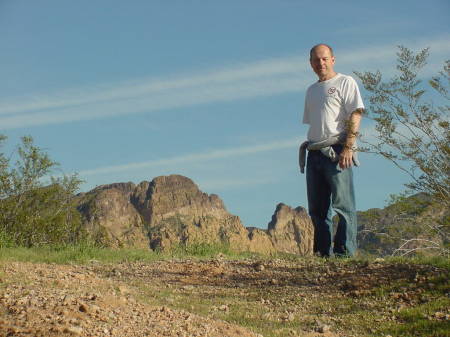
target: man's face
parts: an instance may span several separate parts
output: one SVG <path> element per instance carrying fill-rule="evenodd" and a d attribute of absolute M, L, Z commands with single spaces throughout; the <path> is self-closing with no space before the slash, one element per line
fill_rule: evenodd
<path fill-rule="evenodd" d="M 330 50 L 325 46 L 318 46 L 313 52 L 311 56 L 310 64 L 314 71 L 318 76 L 320 80 L 326 80 L 331 78 L 335 73 L 333 67 L 334 67 L 335 59 L 331 54 Z"/>

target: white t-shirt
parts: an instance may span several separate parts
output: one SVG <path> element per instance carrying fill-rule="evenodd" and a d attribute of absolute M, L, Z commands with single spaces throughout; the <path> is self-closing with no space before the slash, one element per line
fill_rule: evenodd
<path fill-rule="evenodd" d="M 305 98 L 305 105 L 303 119 L 303 123 L 311 125 L 308 131 L 307 140 L 315 142 L 320 141 L 339 134 L 346 130 L 346 120 L 348 120 L 352 112 L 360 108 L 364 108 L 363 102 L 356 81 L 350 76 L 337 73 L 337 75 L 327 81 L 317 82 L 311 85 L 307 90 Z"/>

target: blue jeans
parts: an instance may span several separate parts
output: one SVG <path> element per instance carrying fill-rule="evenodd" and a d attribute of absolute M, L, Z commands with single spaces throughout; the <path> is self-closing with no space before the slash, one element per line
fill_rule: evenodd
<path fill-rule="evenodd" d="M 307 160 L 306 177 L 309 214 L 315 227 L 314 242 L 314 252 L 322 256 L 329 256 L 333 253 L 339 256 L 353 256 L 357 248 L 356 238 L 357 228 L 355 198 L 352 167 L 344 170 L 339 168 L 338 162 L 333 162 L 319 151 L 309 151 Z M 332 215 L 332 209 L 338 214 L 339 220 L 336 232 L 334 236 L 334 246 L 332 247 L 333 228 Z M 342 145 L 332 146 L 338 154 L 342 151 Z"/>

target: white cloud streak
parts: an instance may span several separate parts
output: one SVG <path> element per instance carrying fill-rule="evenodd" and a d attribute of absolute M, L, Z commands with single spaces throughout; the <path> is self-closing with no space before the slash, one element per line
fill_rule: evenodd
<path fill-rule="evenodd" d="M 235 100 L 303 91 L 314 78 L 307 61 L 307 55 L 301 55 L 260 61 L 197 74 L 164 78 L 135 80 L 111 85 L 102 85 L 64 90 L 53 93 L 28 96 L 0 101 L 0 129 L 12 129 L 87 120 L 185 107 L 201 104 L 235 101 Z M 395 50 L 392 45 L 370 47 L 338 54 L 338 68 L 349 71 L 382 65 L 393 60 Z M 412 48 L 416 47 L 430 46 L 433 55 L 448 55 L 450 51 L 449 37 L 443 37 L 430 40 L 416 41 L 408 45 Z"/>
<path fill-rule="evenodd" d="M 149 112 L 215 102 L 223 102 L 246 98 L 271 95 L 300 90 L 307 83 L 298 78 L 277 77 L 279 78 L 258 78 L 245 81 L 228 83 L 215 86 L 208 85 L 171 91 L 164 91 L 118 100 L 92 102 L 86 105 L 62 107 L 57 110 L 44 112 L 40 111 L 35 111 L 28 113 L 17 113 L 0 117 L 0 127 L 5 129 L 21 127 L 26 127 L 84 120 L 124 115 L 132 113 Z"/>
<path fill-rule="evenodd" d="M 294 148 L 298 146 L 301 138 L 297 137 L 267 143 L 259 145 L 242 146 L 233 148 L 219 149 L 197 153 L 186 154 L 173 157 L 149 161 L 130 163 L 122 165 L 117 165 L 97 168 L 90 170 L 85 170 L 78 173 L 82 177 L 95 175 L 115 173 L 133 170 L 144 169 L 155 167 L 165 167 L 175 165 L 186 164 L 195 162 L 196 163 L 214 160 L 225 159 L 235 157 L 251 155 L 259 153 L 274 151 L 285 149 Z"/>
<path fill-rule="evenodd" d="M 226 179 L 222 178 L 214 180 L 204 180 L 200 179 L 194 181 L 201 187 L 202 190 L 222 190 L 220 191 L 226 190 L 245 187 L 251 186 L 255 186 L 265 184 L 277 183 L 279 177 L 265 176 L 266 177 L 254 178 L 247 178 L 243 179 L 233 178 Z"/>
<path fill-rule="evenodd" d="M 290 57 L 288 58 L 261 61 L 251 64 L 242 65 L 227 69 L 223 69 L 202 74 L 198 74 L 189 76 L 182 76 L 164 79 L 146 79 L 136 80 L 110 86 L 104 85 L 92 87 L 67 90 L 49 95 L 33 96 L 25 98 L 25 101 L 18 104 L 12 102 L 0 104 L 0 114 L 8 114 L 19 112 L 19 113 L 46 109 L 63 108 L 88 104 L 125 100 L 136 98 L 144 95 L 163 94 L 168 92 L 172 93 L 181 90 L 200 88 L 209 88 L 212 86 L 217 86 L 233 84 L 237 82 L 244 82 L 267 77 L 271 78 L 285 75 L 289 75 L 306 66 L 298 57 Z"/>

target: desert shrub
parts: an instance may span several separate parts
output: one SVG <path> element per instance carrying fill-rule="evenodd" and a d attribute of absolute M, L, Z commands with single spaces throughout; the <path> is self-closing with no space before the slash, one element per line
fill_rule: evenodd
<path fill-rule="evenodd" d="M 49 155 L 34 145 L 32 137 L 22 137 L 21 142 L 12 155 L 7 156 L 2 152 L 0 156 L 0 246 L 23 246 L 27 247 L 45 245 L 73 243 L 83 238 L 79 213 L 75 209 L 73 202 L 73 197 L 81 182 L 76 175 L 55 177 L 48 177 L 59 164 L 50 159 Z M 6 140 L 5 136 L 0 136 L 0 145 Z"/>
<path fill-rule="evenodd" d="M 379 155 L 393 163 L 410 178 L 405 195 L 400 195 L 391 200 L 386 212 L 373 212 L 365 215 L 364 240 L 369 244 L 368 248 L 373 251 L 379 246 L 379 253 L 387 253 L 403 255 L 425 250 L 436 252 L 440 254 L 449 254 L 448 243 L 450 230 L 448 212 L 450 208 L 450 125 L 449 111 L 450 60 L 445 62 L 443 70 L 426 82 L 420 78 L 420 71 L 426 66 L 429 50 L 424 49 L 416 53 L 405 47 L 399 46 L 397 62 L 397 74 L 386 81 L 380 72 L 355 72 L 361 81 L 368 95 L 367 117 L 374 121 L 374 135 L 361 138 L 365 146 L 362 150 Z M 417 197 L 407 198 L 413 194 L 427 196 L 426 200 Z"/>
<path fill-rule="evenodd" d="M 367 117 L 375 122 L 375 128 L 374 139 L 361 137 L 365 146 L 364 151 L 374 153 L 388 159 L 409 176 L 410 180 L 406 187 L 413 193 L 423 192 L 428 194 L 435 200 L 448 208 L 450 205 L 450 107 L 447 103 L 450 99 L 449 89 L 450 83 L 450 60 L 446 61 L 442 71 L 431 79 L 425 84 L 420 78 L 420 71 L 425 67 L 429 53 L 428 48 L 416 53 L 401 45 L 397 54 L 397 67 L 398 74 L 385 81 L 380 71 L 374 72 L 355 72 L 361 81 L 368 94 L 368 100 Z"/>

